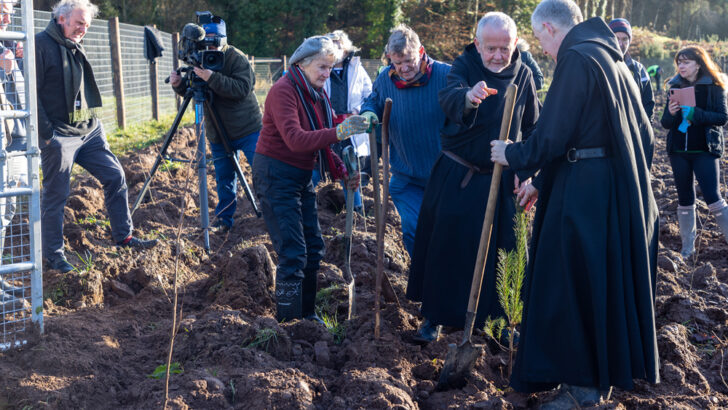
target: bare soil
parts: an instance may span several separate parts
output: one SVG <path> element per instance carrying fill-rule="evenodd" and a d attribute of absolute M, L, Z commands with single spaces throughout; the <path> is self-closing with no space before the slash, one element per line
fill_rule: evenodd
<path fill-rule="evenodd" d="M 402 305 L 383 304 L 381 339 L 374 340 L 373 291 L 375 263 L 374 218 L 356 218 L 351 267 L 356 277 L 358 316 L 346 322 L 346 293 L 337 287 L 319 302 L 330 314 L 336 314 L 343 330 L 336 335 L 312 321 L 275 322 L 273 288 L 276 257 L 262 219 L 256 218 L 241 192 L 235 227 L 227 234 L 211 234 L 211 253 L 204 252 L 200 235 L 196 172 L 185 167 L 158 171 L 150 198 L 134 216 L 137 236 L 163 239 L 158 247 L 142 252 L 114 248 L 105 219 L 103 195 L 99 182 L 84 173 L 75 179 L 64 217 L 69 261 L 81 266 L 79 256 L 92 255 L 93 261 L 85 273 L 44 271 L 45 307 L 45 333 L 22 349 L 0 353 L 0 408 L 115 408 L 124 409 L 161 408 L 164 402 L 164 380 L 149 377 L 166 360 L 172 324 L 172 302 L 176 248 L 173 237 L 183 207 L 183 242 L 178 266 L 182 315 L 173 358 L 183 370 L 170 380 L 171 407 L 203 409 L 233 408 L 328 409 L 361 408 L 433 409 L 450 408 L 518 409 L 535 407 L 552 396 L 551 392 L 528 395 L 512 392 L 506 384 L 507 354 L 476 333 L 474 341 L 486 344 L 486 354 L 481 357 L 464 388 L 446 391 L 434 390 L 448 345 L 459 341 L 463 332 L 455 330 L 428 346 L 415 345 L 411 339 L 419 323 L 418 306 L 404 297 L 409 260 L 401 241 L 399 217 L 392 210 L 387 218 L 385 267 Z M 656 386 L 640 382 L 632 392 L 616 390 L 602 409 L 728 408 L 728 390 L 723 371 L 728 335 L 728 247 L 703 202 L 699 204 L 700 225 L 697 258 L 683 263 L 678 253 L 680 242 L 675 214 L 677 199 L 664 146 L 664 133 L 659 125 L 653 184 L 661 214 L 660 256 L 656 306 L 662 382 Z M 342 284 L 344 201 L 337 186 L 330 184 L 319 188 L 319 217 L 328 248 L 319 277 L 319 289 Z M 156 156 L 156 146 L 123 158 L 130 190 L 130 202 L 134 200 Z M 184 129 L 169 149 L 173 156 L 191 159 L 196 141 L 190 129 Z M 217 204 L 212 174 L 208 179 L 210 204 Z M 371 184 L 364 189 L 365 205 L 371 209 Z M 272 336 L 266 343 L 255 338 L 265 334 Z M 186 205 L 181 207 L 184 192 L 189 193 Z"/>

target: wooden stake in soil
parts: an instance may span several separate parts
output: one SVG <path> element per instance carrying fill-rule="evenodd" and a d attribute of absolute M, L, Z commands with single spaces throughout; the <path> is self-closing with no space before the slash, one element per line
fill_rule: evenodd
<path fill-rule="evenodd" d="M 370 146 L 374 147 L 372 151 L 372 169 L 374 178 L 375 212 L 376 223 L 377 257 L 375 287 L 375 327 L 374 331 L 375 339 L 379 339 L 380 335 L 380 296 L 382 292 L 382 281 L 384 276 L 385 284 L 385 297 L 396 302 L 399 306 L 399 302 L 389 280 L 385 275 L 383 269 L 384 244 L 386 217 L 386 210 L 388 199 L 389 168 L 388 155 L 388 127 L 392 104 L 392 100 L 387 98 L 383 112 L 382 125 L 382 136 L 383 182 L 384 197 L 380 197 L 378 167 L 378 162 L 376 156 L 376 140 L 373 132 L 370 136 Z"/>
<path fill-rule="evenodd" d="M 377 150 L 376 133 L 373 129 L 369 136 L 370 138 L 370 155 L 372 174 L 372 179 L 374 194 L 374 206 L 376 233 L 375 238 L 377 241 L 377 267 L 375 271 L 375 291 L 374 306 L 375 320 L 374 335 L 376 339 L 379 339 L 380 325 L 380 300 L 381 284 L 378 279 L 379 247 L 378 243 L 379 239 L 380 219 L 379 212 L 381 204 L 381 199 L 379 189 L 379 171 Z"/>
<path fill-rule="evenodd" d="M 175 241 L 176 250 L 175 255 L 174 280 L 173 297 L 173 320 L 166 367 L 165 388 L 165 396 L 164 409 L 167 409 L 169 398 L 169 386 L 170 374 L 175 338 L 178 331 L 178 325 L 181 315 L 181 308 L 179 318 L 177 314 L 178 304 L 178 294 L 179 262 L 182 245 L 181 236 L 184 224 L 184 219 L 187 200 L 187 196 L 189 189 L 189 183 L 191 179 L 191 172 L 194 161 L 190 161 L 187 169 L 187 173 L 179 211 L 180 213 Z"/>
<path fill-rule="evenodd" d="M 394 303 L 400 308 L 400 304 L 398 298 L 391 284 L 389 278 L 383 270 L 383 263 L 387 214 L 388 210 L 390 170 L 389 165 L 389 123 L 391 114 L 392 100 L 388 97 L 385 101 L 385 107 L 383 112 L 382 127 L 382 152 L 383 174 L 383 194 L 381 204 L 381 228 L 378 239 L 378 243 L 381 248 L 381 254 L 380 259 L 381 263 L 380 276 L 379 280 L 385 300 L 390 303 Z"/>

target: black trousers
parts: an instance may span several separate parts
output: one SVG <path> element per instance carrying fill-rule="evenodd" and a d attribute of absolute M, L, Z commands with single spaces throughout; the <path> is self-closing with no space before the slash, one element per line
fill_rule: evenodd
<path fill-rule="evenodd" d="M 302 314 L 306 316 L 314 313 L 315 296 L 317 289 L 317 273 L 324 254 L 324 243 L 317 215 L 316 195 L 311 180 L 312 171 L 300 169 L 273 158 L 260 154 L 256 154 L 253 161 L 253 182 L 267 228 L 278 257 L 276 281 L 302 279 Z"/>
<path fill-rule="evenodd" d="M 678 194 L 678 201 L 680 206 L 689 206 L 694 205 L 696 196 L 694 184 L 694 179 L 698 180 L 704 199 L 708 205 L 720 201 L 721 197 L 719 190 L 719 158 L 707 152 L 700 153 L 674 153 L 670 155 L 670 160 L 672 167 L 676 189 Z"/>

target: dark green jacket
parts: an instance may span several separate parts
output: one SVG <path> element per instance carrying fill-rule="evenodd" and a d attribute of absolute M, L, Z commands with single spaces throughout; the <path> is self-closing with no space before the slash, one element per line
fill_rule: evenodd
<path fill-rule="evenodd" d="M 236 140 L 261 130 L 262 126 L 262 115 L 254 92 L 255 76 L 253 69 L 245 55 L 235 47 L 226 44 L 222 50 L 225 54 L 225 61 L 223 69 L 218 72 L 213 72 L 207 83 L 214 95 L 212 104 L 218 113 L 230 139 Z M 205 123 L 206 135 L 211 143 L 222 143 L 211 121 L 211 114 L 205 109 Z M 188 84 L 184 83 L 174 89 L 178 94 L 184 95 Z"/>

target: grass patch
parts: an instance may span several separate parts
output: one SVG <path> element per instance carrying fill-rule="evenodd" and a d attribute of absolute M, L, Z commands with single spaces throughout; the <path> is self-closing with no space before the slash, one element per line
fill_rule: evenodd
<path fill-rule="evenodd" d="M 315 304 L 320 312 L 329 315 L 335 315 L 339 301 L 336 295 L 340 293 L 345 289 L 341 284 L 334 284 L 328 287 L 320 289 L 316 294 L 315 300 Z"/>
<path fill-rule="evenodd" d="M 110 228 L 110 221 L 107 219 L 100 219 L 95 216 L 96 215 L 90 215 L 92 216 L 87 216 L 83 218 L 77 219 L 76 223 L 79 225 L 97 225 Z"/>
<path fill-rule="evenodd" d="M 337 345 L 342 343 L 346 336 L 347 329 L 344 323 L 339 322 L 338 319 L 337 314 L 331 315 L 324 312 L 320 310 L 319 315 L 324 322 L 325 326 L 328 331 L 333 337 L 334 341 Z"/>
<path fill-rule="evenodd" d="M 83 256 L 77 252 L 74 253 L 78 258 L 80 262 L 80 265 L 75 267 L 74 270 L 79 273 L 84 272 L 90 272 L 94 269 L 95 265 L 95 260 L 94 262 L 93 254 L 87 250 L 85 251 Z"/>
<path fill-rule="evenodd" d="M 166 159 L 161 163 L 160 168 L 160 170 L 164 172 L 169 172 L 176 171 L 181 169 L 185 166 L 182 162 L 178 161 L 172 161 L 168 159 Z"/>
<path fill-rule="evenodd" d="M 275 329 L 269 328 L 264 328 L 257 331 L 256 335 L 254 337 L 245 347 L 250 349 L 261 348 L 268 353 L 271 343 L 277 343 L 277 333 Z"/>
<path fill-rule="evenodd" d="M 172 125 L 175 115 L 171 114 L 163 117 L 158 121 L 152 120 L 137 124 L 129 125 L 124 129 L 117 129 L 107 135 L 107 139 L 114 154 L 118 156 L 122 156 L 132 151 L 139 151 L 161 140 Z M 186 126 L 194 123 L 194 110 L 188 109 L 182 119 L 180 127 Z"/>

